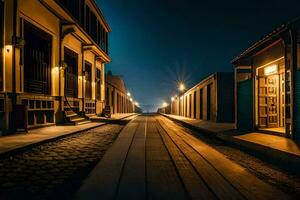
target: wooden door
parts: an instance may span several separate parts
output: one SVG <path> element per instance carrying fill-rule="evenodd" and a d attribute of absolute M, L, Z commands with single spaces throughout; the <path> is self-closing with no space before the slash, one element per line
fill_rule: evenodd
<path fill-rule="evenodd" d="M 85 65 L 85 81 L 86 79 L 85 84 L 85 98 L 87 99 L 91 99 L 92 97 L 92 85 L 91 87 L 92 79 L 91 73 L 92 71 L 92 65 L 88 62 L 86 60 Z"/>
<path fill-rule="evenodd" d="M 65 92 L 65 96 L 70 97 L 77 98 L 78 96 L 78 56 L 76 53 L 65 47 L 64 50 L 64 60 L 67 65 L 67 67 L 65 70 L 65 88 L 64 86 Z"/>
<path fill-rule="evenodd" d="M 278 99 L 279 95 L 278 94 L 278 90 L 279 84 L 278 75 L 267 76 L 268 88 L 268 128 L 278 127 L 278 119 L 279 115 L 278 110 Z"/>
<path fill-rule="evenodd" d="M 278 97 L 279 99 L 278 90 L 279 84 L 278 75 L 271 75 L 273 76 L 264 77 L 260 77 L 259 80 L 259 100 L 258 98 L 259 104 L 259 126 L 262 127 L 271 128 L 278 127 L 279 110 L 277 109 L 279 108 L 278 103 Z"/>

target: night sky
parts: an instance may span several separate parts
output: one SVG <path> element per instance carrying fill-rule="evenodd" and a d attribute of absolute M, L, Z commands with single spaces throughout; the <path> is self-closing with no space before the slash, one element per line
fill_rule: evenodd
<path fill-rule="evenodd" d="M 300 0 L 292 0 L 278 1 L 274 0 L 262 1 L 250 0 L 230 1 L 174 0 L 96 0 L 99 5 L 112 29 L 109 40 L 109 46 L 112 63 L 106 65 L 106 70 L 110 70 L 115 74 L 124 76 L 127 88 L 145 111 L 155 111 L 165 101 L 169 101 L 171 96 L 177 94 L 177 81 L 184 81 L 189 88 L 206 76 L 216 71 L 233 71 L 230 61 L 253 43 L 261 38 L 283 23 L 300 16 Z"/>

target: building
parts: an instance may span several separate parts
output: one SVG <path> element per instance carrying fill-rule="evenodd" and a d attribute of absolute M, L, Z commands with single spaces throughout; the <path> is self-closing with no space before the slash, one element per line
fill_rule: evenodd
<path fill-rule="evenodd" d="M 234 74 L 230 72 L 219 72 L 211 75 L 204 79 L 199 83 L 187 91 L 173 99 L 171 103 L 171 112 L 172 114 L 201 120 L 205 120 L 215 122 L 234 122 Z"/>
<path fill-rule="evenodd" d="M 158 108 L 157 113 L 167 114 L 171 114 L 171 105 L 166 105 L 168 106 Z"/>
<path fill-rule="evenodd" d="M 260 130 L 269 131 L 284 136 L 295 138 L 300 138 L 300 46 L 300 20 L 297 19 L 282 25 L 259 41 L 250 47 L 244 52 L 233 60 L 232 62 L 235 67 L 235 85 L 236 91 L 235 95 L 236 109 L 236 120 L 237 128 L 241 130 Z"/>
<path fill-rule="evenodd" d="M 136 105 L 135 105 L 130 93 L 127 90 L 124 81 L 121 76 L 116 75 L 112 75 L 111 71 L 109 71 L 105 76 L 105 83 L 106 91 L 105 93 L 106 105 L 110 106 L 112 115 L 113 114 L 124 113 L 131 113 L 135 112 L 136 108 L 135 110 Z"/>
<path fill-rule="evenodd" d="M 85 119 L 86 115 L 92 115 L 102 112 L 104 105 L 104 64 L 111 60 L 108 54 L 108 35 L 110 28 L 94 0 L 1 0 L 0 4 L 1 46 L 0 69 L 0 88 L 1 130 L 6 130 L 20 128 L 24 126 L 35 127 L 60 123 L 72 123 L 80 121 L 79 115 Z"/>

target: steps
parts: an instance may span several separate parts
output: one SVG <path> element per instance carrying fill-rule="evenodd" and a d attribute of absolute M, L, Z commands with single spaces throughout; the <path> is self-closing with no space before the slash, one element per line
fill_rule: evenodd
<path fill-rule="evenodd" d="M 64 124 L 71 125 L 79 125 L 89 123 L 92 121 L 88 120 L 84 117 L 79 116 L 78 114 L 73 111 L 65 111 L 66 121 L 66 123 Z"/>

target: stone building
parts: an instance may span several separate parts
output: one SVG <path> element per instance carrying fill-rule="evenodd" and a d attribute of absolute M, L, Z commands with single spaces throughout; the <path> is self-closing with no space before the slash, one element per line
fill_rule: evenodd
<path fill-rule="evenodd" d="M 0 70 L 0 105 L 1 131 L 12 129 L 21 128 L 24 124 L 30 127 L 37 127 L 61 123 L 70 123 L 75 124 L 85 120 L 87 115 L 94 115 L 102 112 L 105 100 L 104 89 L 104 64 L 111 60 L 108 54 L 108 35 L 110 28 L 101 11 L 94 0 L 1 0 L 0 4 L 0 30 L 1 45 Z"/>
<path fill-rule="evenodd" d="M 106 89 L 105 93 L 106 105 L 110 106 L 112 115 L 113 114 L 124 113 L 131 113 L 135 112 L 136 108 L 135 110 L 136 105 L 135 105 L 130 93 L 128 92 L 126 88 L 125 83 L 122 77 L 117 75 L 111 75 L 113 74 L 109 71 L 105 76 L 105 85 Z"/>
<path fill-rule="evenodd" d="M 293 138 L 300 138 L 300 46 L 300 20 L 298 19 L 282 25 L 268 35 L 258 41 L 237 57 L 232 62 L 235 67 L 235 84 L 236 124 L 238 129 L 243 130 L 257 130 L 268 131 L 280 135 Z"/>
<path fill-rule="evenodd" d="M 234 77 L 233 73 L 229 72 L 218 72 L 211 75 L 204 79 L 199 83 L 187 91 L 173 99 L 171 103 L 171 114 L 178 115 L 190 118 L 215 122 L 234 122 Z"/>

